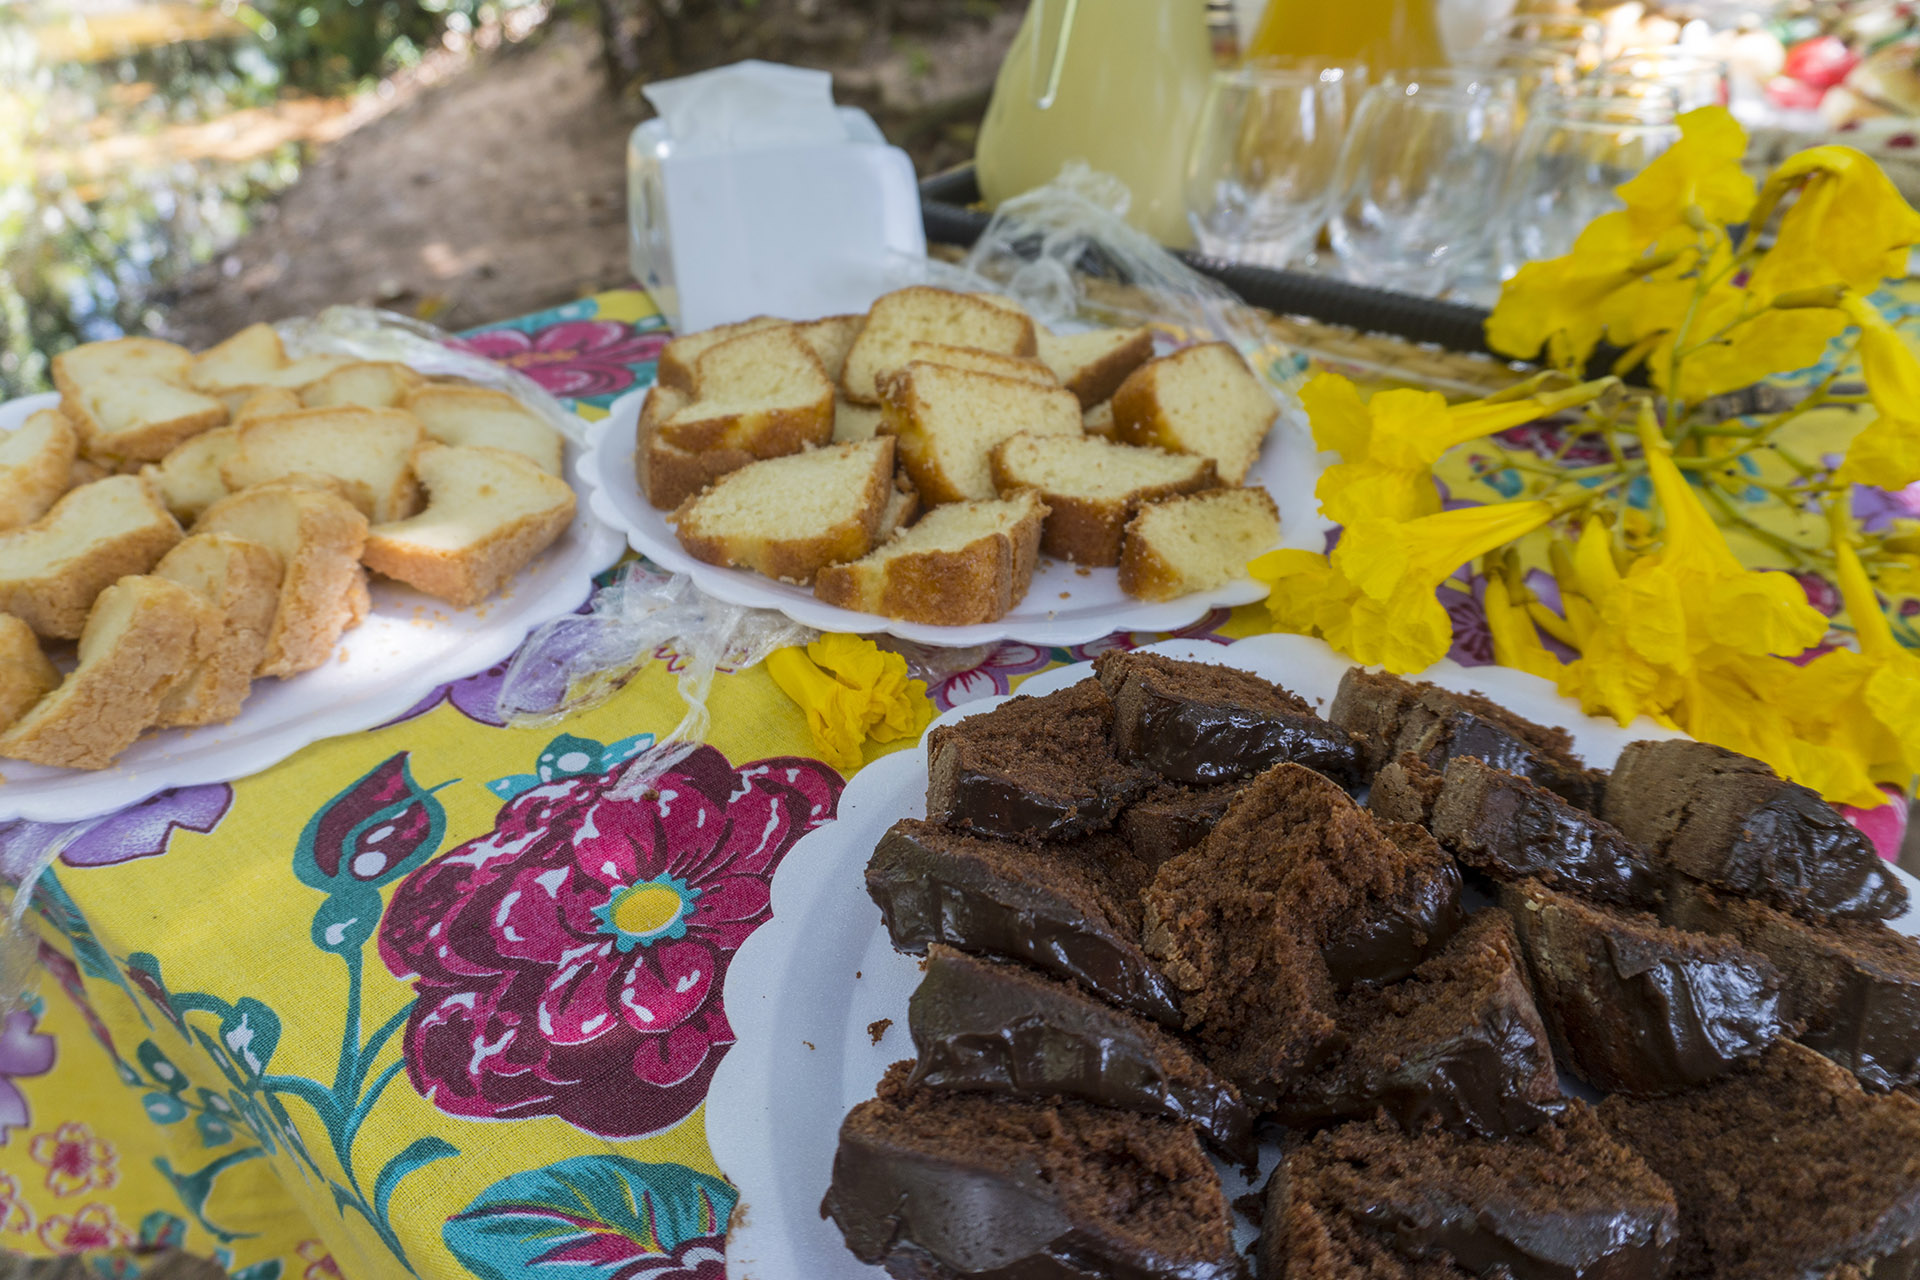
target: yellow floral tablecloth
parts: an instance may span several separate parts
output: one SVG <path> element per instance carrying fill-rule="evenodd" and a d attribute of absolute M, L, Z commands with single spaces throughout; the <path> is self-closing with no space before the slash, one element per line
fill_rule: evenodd
<path fill-rule="evenodd" d="M 250 779 L 165 793 L 87 830 L 38 886 L 44 977 L 37 1000 L 0 1025 L 0 1247 L 35 1254 L 86 1252 L 102 1277 L 136 1274 L 141 1251 L 174 1245 L 213 1258 L 245 1280 L 454 1276 L 720 1280 L 732 1193 L 704 1140 L 708 1082 L 733 1037 L 718 995 L 733 951 L 768 914 L 768 881 L 795 840 L 833 815 L 845 779 L 816 757 L 803 715 L 760 667 L 715 679 L 708 739 L 637 800 L 612 796 L 626 764 L 681 719 L 674 652 L 664 651 L 609 701 L 544 731 L 503 726 L 494 706 L 505 664 L 455 680 L 381 728 L 320 743 Z M 621 393 L 647 383 L 666 329 L 644 294 L 622 290 L 468 336 L 472 348 L 521 368 L 595 418 Z M 1161 636 L 1122 634 L 1071 649 L 1004 644 L 930 681 L 937 707 L 1007 692 L 1028 674 Z M 1469 578 L 1450 594 L 1462 660 L 1491 657 Z M 1227 639 L 1268 629 L 1264 606 L 1215 612 L 1179 634 Z"/>

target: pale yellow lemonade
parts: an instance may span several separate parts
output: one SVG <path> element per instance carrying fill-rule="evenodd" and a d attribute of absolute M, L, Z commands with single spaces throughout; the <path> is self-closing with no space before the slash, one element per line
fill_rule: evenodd
<path fill-rule="evenodd" d="M 1183 201 L 1184 167 L 1214 65 L 1206 19 L 1206 0 L 1033 0 L 1000 71 L 979 136 L 976 163 L 980 190 L 989 207 L 1056 178 L 1064 162 L 1077 159 L 1121 179 L 1132 192 L 1129 221 L 1165 244 L 1183 248 L 1192 242 Z"/>

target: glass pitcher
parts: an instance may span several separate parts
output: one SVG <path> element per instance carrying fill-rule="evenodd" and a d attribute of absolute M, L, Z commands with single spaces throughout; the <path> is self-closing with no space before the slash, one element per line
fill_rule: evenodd
<path fill-rule="evenodd" d="M 1248 57 L 1320 58 L 1338 61 L 1355 60 L 1367 63 L 1376 78 L 1387 72 L 1446 65 L 1447 57 L 1440 35 L 1435 0 L 1272 0 L 1248 47 Z"/>
<path fill-rule="evenodd" d="M 1165 244 L 1184 248 L 1192 242 L 1183 204 L 1184 161 L 1214 68 L 1204 0 L 1033 0 L 1001 68 L 979 136 L 976 165 L 981 192 L 989 207 L 1055 178 L 1066 161 L 1082 158 L 1094 169 L 1115 175 L 1132 191 L 1128 220 Z"/>

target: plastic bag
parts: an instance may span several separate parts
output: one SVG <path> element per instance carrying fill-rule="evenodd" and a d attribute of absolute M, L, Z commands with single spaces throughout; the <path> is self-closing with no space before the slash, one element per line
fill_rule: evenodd
<path fill-rule="evenodd" d="M 401 362 L 430 377 L 453 378 L 512 394 L 569 439 L 579 444 L 584 436 L 581 422 L 540 385 L 514 369 L 454 345 L 454 336 L 422 321 L 389 311 L 343 305 L 326 308 L 316 316 L 284 320 L 275 326 L 290 355 L 337 354 L 364 360 Z"/>
<path fill-rule="evenodd" d="M 656 657 L 678 661 L 678 688 L 687 709 L 682 721 L 631 764 L 615 795 L 624 799 L 643 793 L 651 783 L 704 740 L 710 720 L 706 702 L 716 670 L 748 670 L 778 648 L 811 642 L 819 633 L 774 612 L 726 604 L 701 594 L 685 575 L 662 576 L 637 561 L 626 565 L 616 580 L 596 593 L 587 611 L 553 620 L 536 629 L 509 664 L 498 698 L 499 713 L 513 726 L 545 726 L 604 701 Z"/>

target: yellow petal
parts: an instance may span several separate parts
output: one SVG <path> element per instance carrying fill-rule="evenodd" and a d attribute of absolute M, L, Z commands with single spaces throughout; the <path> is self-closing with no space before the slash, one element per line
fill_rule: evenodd
<path fill-rule="evenodd" d="M 1370 462 L 1335 464 L 1324 471 L 1314 489 L 1322 511 L 1331 521 L 1344 525 L 1366 518 L 1409 520 L 1439 511 L 1442 503 L 1430 469 L 1401 469 Z"/>
<path fill-rule="evenodd" d="M 1786 194 L 1797 188 L 1800 196 L 1781 220 L 1775 242 L 1752 272 L 1752 287 L 1761 297 L 1838 282 L 1867 293 L 1887 279 L 1905 275 L 1909 248 L 1920 240 L 1920 218 L 1876 163 L 1861 152 L 1844 146 L 1822 146 L 1800 151 L 1777 167 L 1763 188 L 1755 212 L 1756 232 Z"/>
<path fill-rule="evenodd" d="M 766 659 L 767 670 L 778 686 L 803 710 L 819 757 L 844 774 L 859 768 L 863 762 L 862 747 L 865 737 L 866 699 L 815 665 L 798 646 L 778 649 Z"/>
<path fill-rule="evenodd" d="M 1680 116 L 1681 140 L 1647 166 L 1640 174 L 1617 189 L 1617 194 L 1627 204 L 1633 231 L 1648 242 L 1686 217 L 1689 208 L 1698 208 L 1708 220 L 1722 225 L 1744 221 L 1754 204 L 1757 187 L 1742 165 L 1748 143 L 1745 131 L 1724 107 L 1706 107 Z"/>
<path fill-rule="evenodd" d="M 1344 459 L 1355 461 L 1368 455 L 1372 431 L 1372 419 L 1368 407 L 1351 381 L 1336 373 L 1322 372 L 1300 390 L 1300 397 L 1308 415 L 1317 448 L 1339 452 Z"/>
<path fill-rule="evenodd" d="M 1557 679 L 1562 663 L 1543 645 L 1527 612 L 1512 603 L 1504 578 L 1495 573 L 1487 582 L 1483 600 L 1496 660 L 1501 665 L 1511 667 L 1550 679 Z"/>
<path fill-rule="evenodd" d="M 1429 591 L 1465 563 L 1544 526 L 1553 516 L 1553 508 L 1542 501 L 1491 504 L 1448 511 L 1406 522 L 1377 519 L 1360 520 L 1346 528 L 1332 556 L 1332 565 L 1372 599 L 1387 600 L 1405 583 L 1424 584 Z"/>

